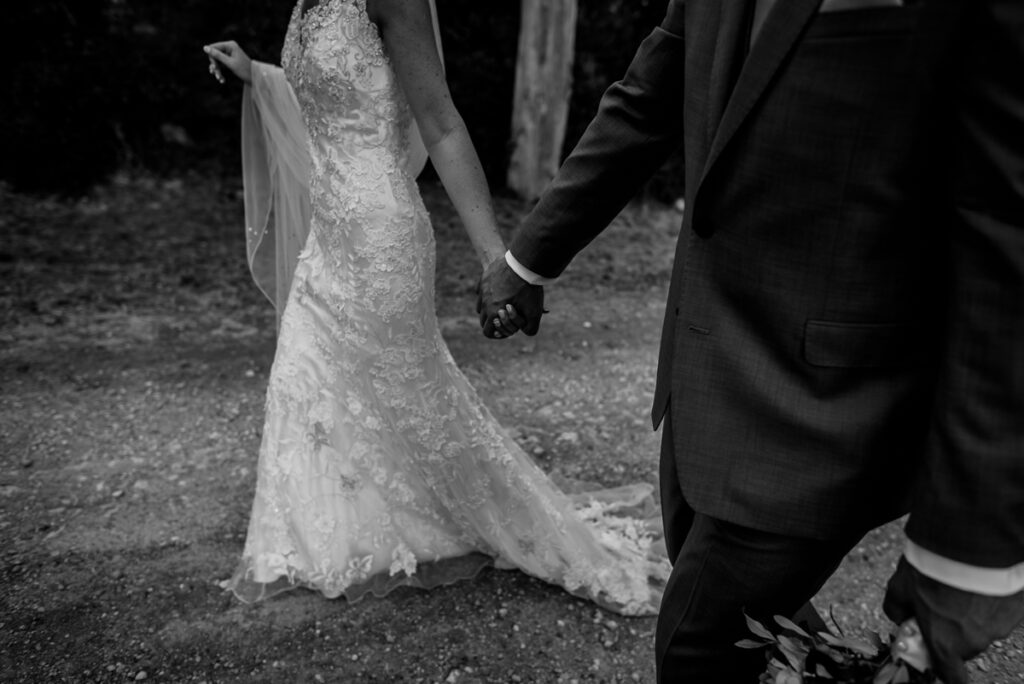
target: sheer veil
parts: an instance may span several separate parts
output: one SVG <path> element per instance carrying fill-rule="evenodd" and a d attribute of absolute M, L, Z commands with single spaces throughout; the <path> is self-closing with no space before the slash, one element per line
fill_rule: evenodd
<path fill-rule="evenodd" d="M 309 144 L 298 101 L 281 67 L 254 61 L 252 65 L 252 84 L 244 88 L 242 107 L 242 167 L 248 265 L 256 285 L 275 307 L 279 324 L 288 295 L 295 268 L 309 231 L 311 213 L 309 183 L 311 161 Z M 411 120 L 407 136 L 408 143 L 408 171 L 418 176 L 429 157 L 415 120 Z M 434 33 L 439 55 L 443 57 L 435 1 L 429 0 Z"/>
<path fill-rule="evenodd" d="M 242 106 L 242 163 L 247 252 L 250 271 L 257 286 L 276 308 L 279 322 L 286 301 L 294 269 L 308 233 L 311 213 L 309 188 L 310 156 L 308 141 L 298 102 L 280 67 L 253 61 L 252 68 L 252 85 L 245 87 Z"/>

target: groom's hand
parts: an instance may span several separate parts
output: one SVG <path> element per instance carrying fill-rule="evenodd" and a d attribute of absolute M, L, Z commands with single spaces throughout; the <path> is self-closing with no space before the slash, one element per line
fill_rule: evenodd
<path fill-rule="evenodd" d="M 483 333 L 486 337 L 503 338 L 513 334 L 519 330 L 531 336 L 538 332 L 541 317 L 544 312 L 543 305 L 544 296 L 543 287 L 530 284 L 517 275 L 507 264 L 503 256 L 495 260 L 486 268 L 479 281 L 477 291 L 478 295 L 477 308 Z"/>
<path fill-rule="evenodd" d="M 1008 596 L 987 596 L 956 589 L 922 574 L 905 559 L 901 557 L 896 571 L 889 582 L 882 609 L 898 625 L 911 618 L 916 618 L 929 651 L 935 673 L 946 684 L 967 684 L 968 677 L 964 661 L 982 653 L 993 641 L 1007 637 L 1024 618 L 1024 591 Z"/>

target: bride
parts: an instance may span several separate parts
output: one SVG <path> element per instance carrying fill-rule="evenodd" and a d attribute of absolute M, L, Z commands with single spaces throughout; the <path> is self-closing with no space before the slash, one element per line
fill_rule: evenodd
<path fill-rule="evenodd" d="M 414 179 L 428 154 L 484 266 L 505 253 L 481 166 L 445 83 L 431 0 L 300 0 L 293 11 L 282 53 L 283 69 L 253 61 L 232 41 L 205 46 L 212 73 L 221 80 L 221 65 L 244 81 L 243 145 L 248 253 L 252 275 L 280 312 L 277 350 L 270 376 L 255 495 L 243 558 L 228 585 L 241 600 L 252 601 L 298 585 L 354 600 L 370 592 L 379 596 L 399 586 L 430 587 L 473 576 L 485 565 L 518 569 L 625 615 L 655 614 L 669 566 L 638 511 L 651 504 L 651 487 L 638 485 L 574 496 L 561 492 L 502 429 L 455 364 L 439 332 L 434 303 L 435 238 Z"/>

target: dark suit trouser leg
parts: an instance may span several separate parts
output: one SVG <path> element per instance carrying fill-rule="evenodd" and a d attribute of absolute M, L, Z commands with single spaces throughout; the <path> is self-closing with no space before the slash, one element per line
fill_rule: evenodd
<path fill-rule="evenodd" d="M 750 529 L 692 511 L 683 498 L 675 465 L 670 420 L 666 418 L 663 439 L 661 477 L 662 506 L 669 557 L 675 560 L 659 614 L 655 647 L 659 682 L 754 684 L 765 665 L 764 652 L 739 649 L 734 643 L 750 636 L 744 620 L 744 612 L 766 621 L 776 614 L 793 617 L 796 622 L 810 622 L 811 629 L 822 630 L 824 624 L 808 602 L 840 564 L 846 553 L 859 541 L 861 535 L 826 541 L 786 536 Z"/>

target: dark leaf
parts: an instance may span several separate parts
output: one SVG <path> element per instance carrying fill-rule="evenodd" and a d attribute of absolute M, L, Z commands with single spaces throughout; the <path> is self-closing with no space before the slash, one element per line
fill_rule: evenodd
<path fill-rule="evenodd" d="M 830 605 L 829 608 L 829 618 L 841 636 L 843 632 L 838 622 L 836 621 L 834 611 L 834 606 Z"/>
<path fill-rule="evenodd" d="M 762 624 L 756 620 L 745 614 L 744 616 L 749 630 L 758 636 L 774 641 L 776 637 Z"/>
<path fill-rule="evenodd" d="M 818 635 L 819 638 L 826 643 L 832 646 L 839 646 L 841 643 L 841 639 L 833 634 L 826 632 L 819 632 Z"/>
<path fill-rule="evenodd" d="M 807 632 L 796 624 L 791 620 L 781 615 L 775 615 L 774 619 L 777 624 L 785 629 L 795 633 L 803 637 L 810 639 L 812 637 Z"/>
<path fill-rule="evenodd" d="M 784 635 L 779 635 L 778 640 L 780 650 L 794 670 L 799 673 L 803 672 L 806 659 L 810 649 L 806 646 Z"/>
<path fill-rule="evenodd" d="M 750 639 L 744 639 L 737 642 L 735 645 L 740 648 L 749 649 L 754 649 L 763 648 L 772 644 L 774 642 L 765 641 L 761 641 Z"/>

